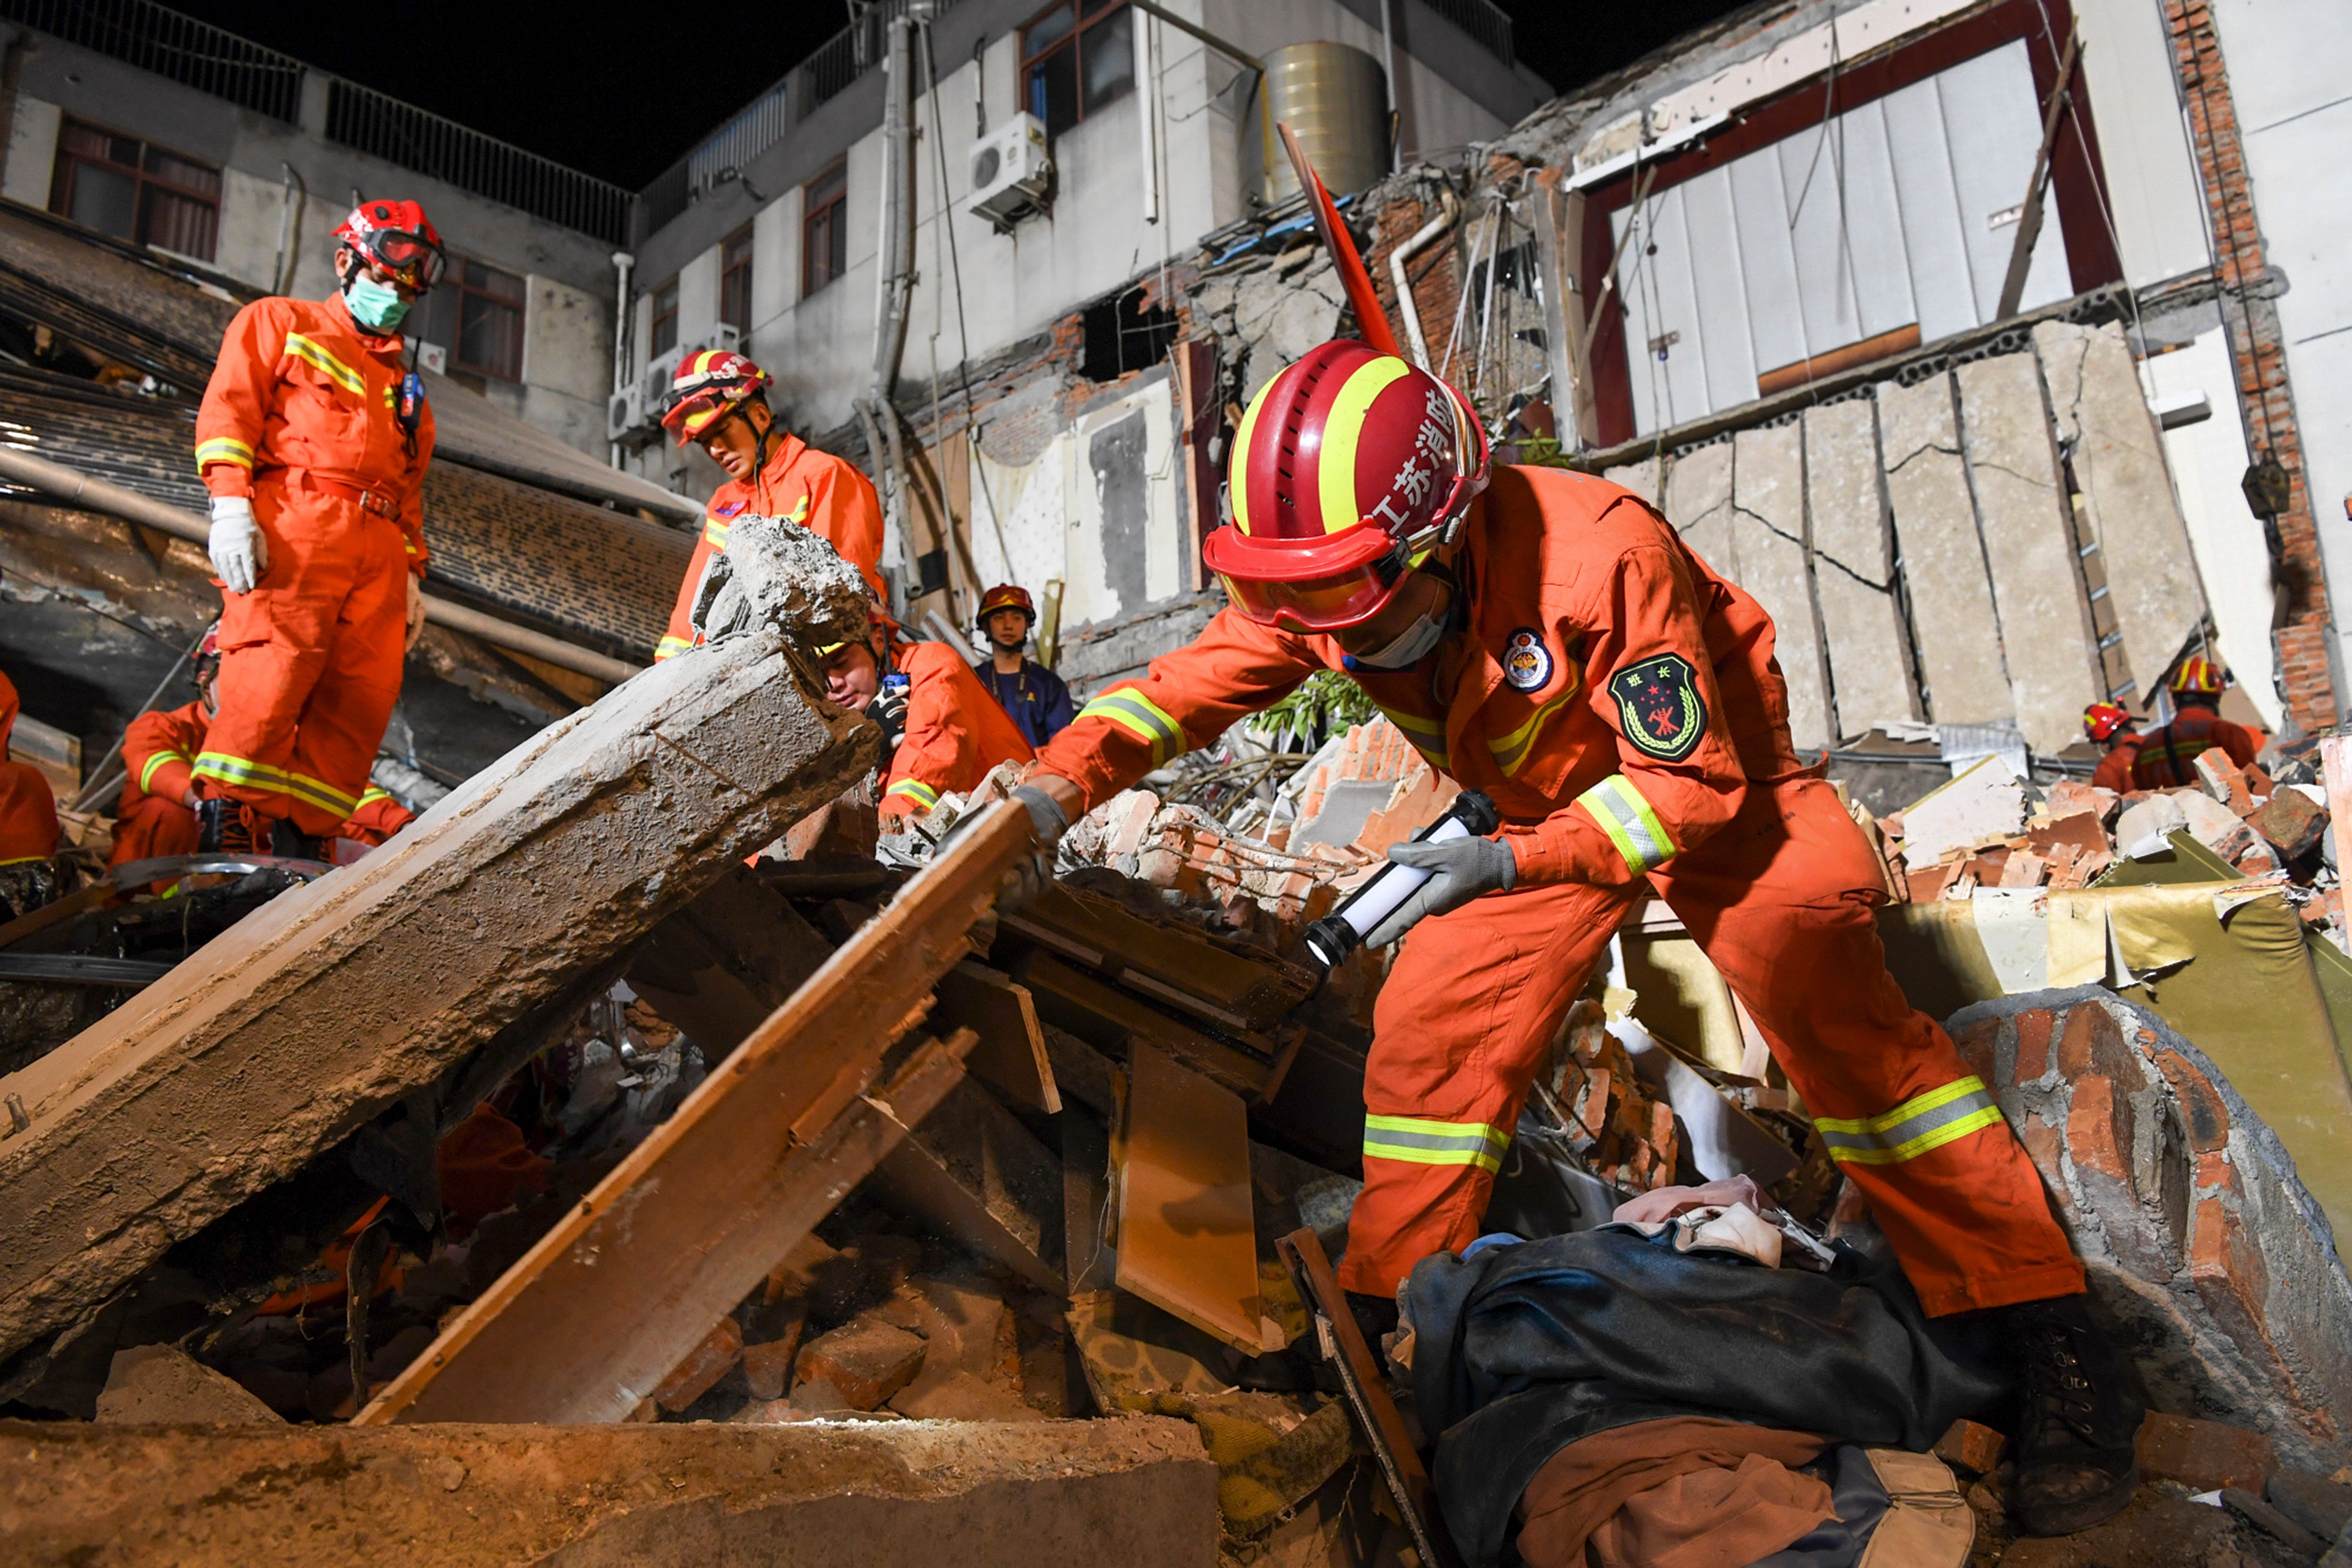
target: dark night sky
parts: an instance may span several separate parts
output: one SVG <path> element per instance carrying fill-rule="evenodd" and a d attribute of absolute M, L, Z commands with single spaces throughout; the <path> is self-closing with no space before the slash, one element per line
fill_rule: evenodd
<path fill-rule="evenodd" d="M 557 160 L 633 188 L 644 186 L 697 141 L 845 24 L 843 0 L 777 0 L 642 8 L 545 4 L 543 0 L 389 0 L 289 5 L 283 0 L 168 0 L 175 8 Z M 1607 73 L 1684 32 L 1738 7 L 1729 0 L 1498 0 L 1514 17 L 1519 58 L 1561 90 Z"/>

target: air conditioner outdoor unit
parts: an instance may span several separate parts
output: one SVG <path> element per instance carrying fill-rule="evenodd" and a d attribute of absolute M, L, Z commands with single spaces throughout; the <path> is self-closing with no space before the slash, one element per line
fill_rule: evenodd
<path fill-rule="evenodd" d="M 643 445 L 652 426 L 646 418 L 642 385 L 630 384 L 610 395 L 608 399 L 607 438 L 610 442 L 632 446 Z"/>
<path fill-rule="evenodd" d="M 977 141 L 970 150 L 968 170 L 971 192 L 971 211 L 990 219 L 1001 232 L 1008 232 L 1018 218 L 1044 210 L 1049 195 L 1053 169 L 1045 124 L 1026 112 L 1017 114 Z"/>
<path fill-rule="evenodd" d="M 658 422 L 663 401 L 686 355 L 692 351 L 691 345 L 681 345 L 650 358 L 640 378 L 638 389 L 645 417 Z"/>
<path fill-rule="evenodd" d="M 705 339 L 688 352 L 709 350 L 726 352 L 741 352 L 742 331 L 738 326 L 719 321 L 712 326 Z"/>

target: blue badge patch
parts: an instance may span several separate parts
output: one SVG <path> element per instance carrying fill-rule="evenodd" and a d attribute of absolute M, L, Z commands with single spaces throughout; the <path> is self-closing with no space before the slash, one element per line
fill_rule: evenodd
<path fill-rule="evenodd" d="M 740 500 L 735 500 L 712 510 L 711 515 L 720 518 L 731 518 L 744 510 L 747 502 Z"/>
<path fill-rule="evenodd" d="M 1501 660 L 1505 682 L 1513 689 L 1521 691 L 1534 691 L 1548 683 L 1553 673 L 1554 660 L 1538 630 L 1531 626 L 1514 629 L 1508 637 Z"/>

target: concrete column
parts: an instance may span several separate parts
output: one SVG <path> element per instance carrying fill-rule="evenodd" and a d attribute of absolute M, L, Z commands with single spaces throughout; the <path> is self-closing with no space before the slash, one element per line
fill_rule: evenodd
<path fill-rule="evenodd" d="M 327 140 L 329 90 L 331 79 L 327 74 L 307 67 L 302 75 L 299 111 L 299 127 L 308 136 L 320 141 Z"/>

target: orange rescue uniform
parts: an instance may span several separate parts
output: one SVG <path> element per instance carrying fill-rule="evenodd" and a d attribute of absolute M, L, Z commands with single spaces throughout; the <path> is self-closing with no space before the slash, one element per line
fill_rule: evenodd
<path fill-rule="evenodd" d="M 1770 620 L 1751 597 L 1711 571 L 1649 506 L 1607 480 L 1558 470 L 1502 467 L 1469 517 L 1455 563 L 1467 626 L 1411 670 L 1349 672 L 1433 765 L 1495 799 L 1517 862 L 1517 885 L 1419 924 L 1405 940 L 1379 998 L 1366 1079 L 1365 1187 L 1355 1206 L 1340 1280 L 1349 1290 L 1385 1296 L 1419 1258 L 1473 1240 L 1529 1084 L 1561 1020 L 1624 914 L 1655 885 L 1753 1016 L 1843 1170 L 1862 1190 L 1931 1313 L 2071 1294 L 2084 1279 L 2034 1173 L 1990 1093 L 1936 1022 L 1911 1008 L 1886 969 L 1872 911 L 1885 898 L 1874 856 L 1830 787 L 1797 763 Z M 1265 628 L 1227 609 L 1188 647 L 1154 661 L 1148 676 L 1099 695 L 1039 754 L 1040 768 L 1076 781 L 1091 805 L 1343 658 L 1334 640 Z"/>
<path fill-rule="evenodd" d="M 2170 723 L 2144 734 L 2133 749 L 2124 784 L 2117 784 L 2105 763 L 2093 782 L 2116 790 L 2158 790 L 2198 785 L 2195 760 L 2208 749 L 2220 747 L 2239 768 L 2252 763 L 2263 742 L 2261 734 L 2220 717 L 2213 710 L 2183 705 Z"/>
<path fill-rule="evenodd" d="M 751 481 L 729 480 L 713 492 L 667 627 L 655 652 L 657 662 L 698 645 L 701 640 L 691 624 L 692 600 L 711 555 L 724 552 L 733 520 L 745 515 L 781 517 L 800 524 L 820 536 L 862 574 L 878 600 L 887 597 L 878 569 L 883 540 L 883 524 L 878 499 L 872 484 L 854 464 L 810 447 L 796 437 L 778 431 L 776 446 L 765 467 Z"/>
<path fill-rule="evenodd" d="M 128 726 L 122 745 L 126 775 L 117 810 L 110 865 L 162 857 L 195 854 L 200 830 L 184 798 L 216 721 L 206 720 L 200 700 L 175 710 L 142 713 Z M 336 826 L 332 834 L 374 847 L 415 818 L 383 790 L 369 784 L 352 817 Z"/>
<path fill-rule="evenodd" d="M 893 669 L 909 679 L 905 729 L 892 759 L 878 810 L 884 816 L 929 811 L 944 793 L 964 793 L 975 788 L 993 767 L 1006 761 L 1030 762 L 1034 754 L 1024 737 L 954 648 L 942 643 L 897 644 L 892 652 Z"/>
<path fill-rule="evenodd" d="M 219 792 L 317 837 L 331 833 L 356 809 L 401 684 L 405 640 L 407 577 L 425 572 L 420 490 L 435 439 L 431 410 L 424 410 L 412 450 L 394 416 L 404 368 L 398 338 L 363 335 L 339 295 L 323 302 L 269 297 L 245 307 L 231 322 L 197 417 L 195 460 L 213 496 L 251 496 L 269 564 L 253 593 L 223 595 L 216 720 L 192 772 Z"/>
<path fill-rule="evenodd" d="M 18 693 L 5 674 L 0 674 L 0 866 L 47 859 L 55 854 L 60 834 L 54 793 L 46 776 L 31 764 L 8 761 L 8 742 L 19 711 Z"/>

